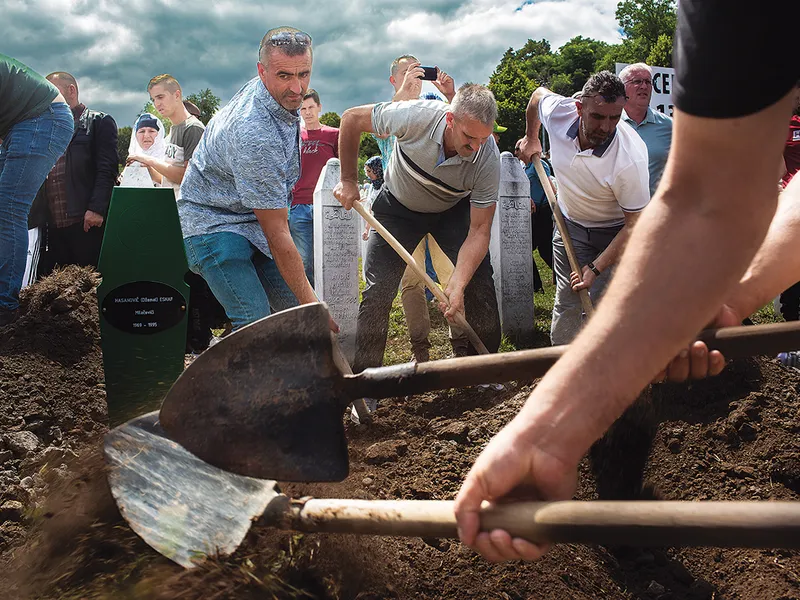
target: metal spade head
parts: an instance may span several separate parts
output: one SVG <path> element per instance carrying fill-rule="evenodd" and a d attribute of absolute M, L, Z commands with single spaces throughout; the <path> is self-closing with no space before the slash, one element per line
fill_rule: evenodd
<path fill-rule="evenodd" d="M 283 481 L 342 481 L 349 472 L 348 452 L 343 423 L 343 410 L 351 400 L 343 393 L 343 377 L 333 360 L 328 311 L 323 303 L 310 304 L 273 314 L 237 331 L 203 353 L 179 377 L 165 397 L 160 413 L 160 422 L 169 437 L 207 463 L 239 475 Z"/>
<path fill-rule="evenodd" d="M 112 430 L 105 436 L 104 451 L 109 468 L 109 485 L 121 514 L 140 537 L 153 548 L 182 566 L 191 568 L 208 556 L 231 554 L 240 545 L 250 528 L 253 519 L 260 518 L 267 506 L 280 495 L 276 482 L 239 476 L 206 464 L 167 437 L 159 425 L 157 411 L 140 416 Z"/>

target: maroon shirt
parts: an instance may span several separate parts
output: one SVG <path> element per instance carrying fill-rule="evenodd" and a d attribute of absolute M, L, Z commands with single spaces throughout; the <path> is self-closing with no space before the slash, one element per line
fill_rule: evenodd
<path fill-rule="evenodd" d="M 293 205 L 313 203 L 313 193 L 322 169 L 330 158 L 338 158 L 338 143 L 339 129 L 323 125 L 321 129 L 313 130 L 301 129 L 301 175 L 293 190 Z"/>
<path fill-rule="evenodd" d="M 792 178 L 800 169 L 800 116 L 793 115 L 790 123 L 790 127 L 787 140 L 784 151 L 784 156 L 787 172 L 782 181 L 785 187 Z"/>

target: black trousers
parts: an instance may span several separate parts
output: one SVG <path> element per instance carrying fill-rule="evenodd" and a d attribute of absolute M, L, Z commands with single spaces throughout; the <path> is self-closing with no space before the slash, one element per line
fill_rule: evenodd
<path fill-rule="evenodd" d="M 537 210 L 532 216 L 532 250 L 538 250 L 541 258 L 553 270 L 553 248 L 552 241 L 554 224 L 552 211 L 548 201 L 541 206 L 537 206 Z M 543 288 L 543 283 L 534 261 L 534 289 L 538 291 Z"/>
<path fill-rule="evenodd" d="M 389 313 L 406 266 L 403 260 L 382 237 L 373 231 L 369 238 L 365 262 L 366 286 L 359 309 L 354 371 L 359 372 L 365 368 L 381 366 L 387 338 Z M 374 201 L 372 208 L 375 217 L 400 243 L 411 254 L 426 234 L 431 233 L 441 248 L 455 265 L 458 253 L 468 234 L 470 225 L 470 203 L 468 197 L 443 213 L 421 213 L 409 210 L 388 192 L 385 187 Z M 488 251 L 465 290 L 465 316 L 489 350 L 496 353 L 501 339 L 499 313 Z M 476 352 L 470 347 L 470 354 Z"/>
<path fill-rule="evenodd" d="M 76 265 L 97 268 L 104 231 L 104 226 L 90 228 L 88 232 L 84 232 L 83 227 L 83 221 L 60 229 L 50 224 L 47 227 L 46 250 L 42 256 L 41 262 L 40 275 L 49 274 L 57 266 Z"/>

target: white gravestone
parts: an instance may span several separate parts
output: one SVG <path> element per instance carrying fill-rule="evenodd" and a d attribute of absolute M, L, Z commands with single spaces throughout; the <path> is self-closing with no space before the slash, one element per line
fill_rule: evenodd
<path fill-rule="evenodd" d="M 531 209 L 529 181 L 519 160 L 507 151 L 501 154 L 501 176 L 497 206 L 492 225 L 490 244 L 490 253 L 503 335 L 509 336 L 516 344 L 525 345 L 531 341 L 534 333 L 534 285 L 531 237 Z"/>
<path fill-rule="evenodd" d="M 122 173 L 120 187 L 154 188 L 154 183 L 147 167 L 135 163 L 131 165 L 126 166 Z"/>
<path fill-rule="evenodd" d="M 354 361 L 359 295 L 358 263 L 361 220 L 354 210 L 346 211 L 333 195 L 333 189 L 340 179 L 340 164 L 338 159 L 332 157 L 322 170 L 313 195 L 314 247 L 314 287 L 319 299 L 327 303 L 332 316 L 341 329 L 338 337 L 344 353 L 351 365 Z"/>

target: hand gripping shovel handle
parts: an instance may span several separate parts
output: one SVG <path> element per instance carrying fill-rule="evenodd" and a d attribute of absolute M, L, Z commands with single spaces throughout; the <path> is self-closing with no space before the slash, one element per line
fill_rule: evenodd
<path fill-rule="evenodd" d="M 566 254 L 572 271 L 580 275 L 582 271 L 581 267 L 578 263 L 573 245 L 568 233 L 565 222 L 552 189 L 550 185 L 548 177 L 542 166 L 540 156 L 537 154 L 533 156 L 534 166 L 549 203 L 556 222 L 557 227 L 565 247 Z M 588 319 L 592 314 L 594 309 L 587 289 L 583 289 L 578 292 L 584 312 Z"/>
<path fill-rule="evenodd" d="M 412 256 L 393 236 L 359 201 L 354 201 L 353 207 L 392 247 L 408 265 L 424 282 L 438 301 L 449 307 L 450 303 L 447 297 L 440 288 L 417 263 Z M 462 314 L 456 313 L 453 318 L 457 326 L 464 330 L 473 346 L 481 354 L 489 354 L 489 352 L 477 334 Z"/>
<path fill-rule="evenodd" d="M 790 502 L 590 501 L 564 501 L 560 502 L 526 502 L 498 505 L 481 510 L 480 531 L 503 530 L 532 542 L 619 544 L 638 546 L 698 546 L 776 548 L 800 548 L 800 502 Z M 287 498 L 282 502 L 272 502 L 264 514 L 268 523 L 286 529 L 313 532 L 456 538 L 457 530 L 452 501 L 420 501 L 414 500 L 382 501 L 320 499 L 292 500 Z"/>
<path fill-rule="evenodd" d="M 366 397 L 381 397 L 409 395 L 437 390 L 489 383 L 531 379 L 543 376 L 552 365 L 568 350 L 568 345 L 481 356 L 474 356 L 416 364 L 410 363 L 367 370 L 346 380 L 346 384 L 354 389 L 353 394 L 363 393 Z M 788 349 L 800 347 L 800 321 L 751 326 L 742 326 L 703 330 L 697 339 L 705 342 L 710 350 L 720 350 L 727 360 L 758 355 L 774 355 Z"/>

